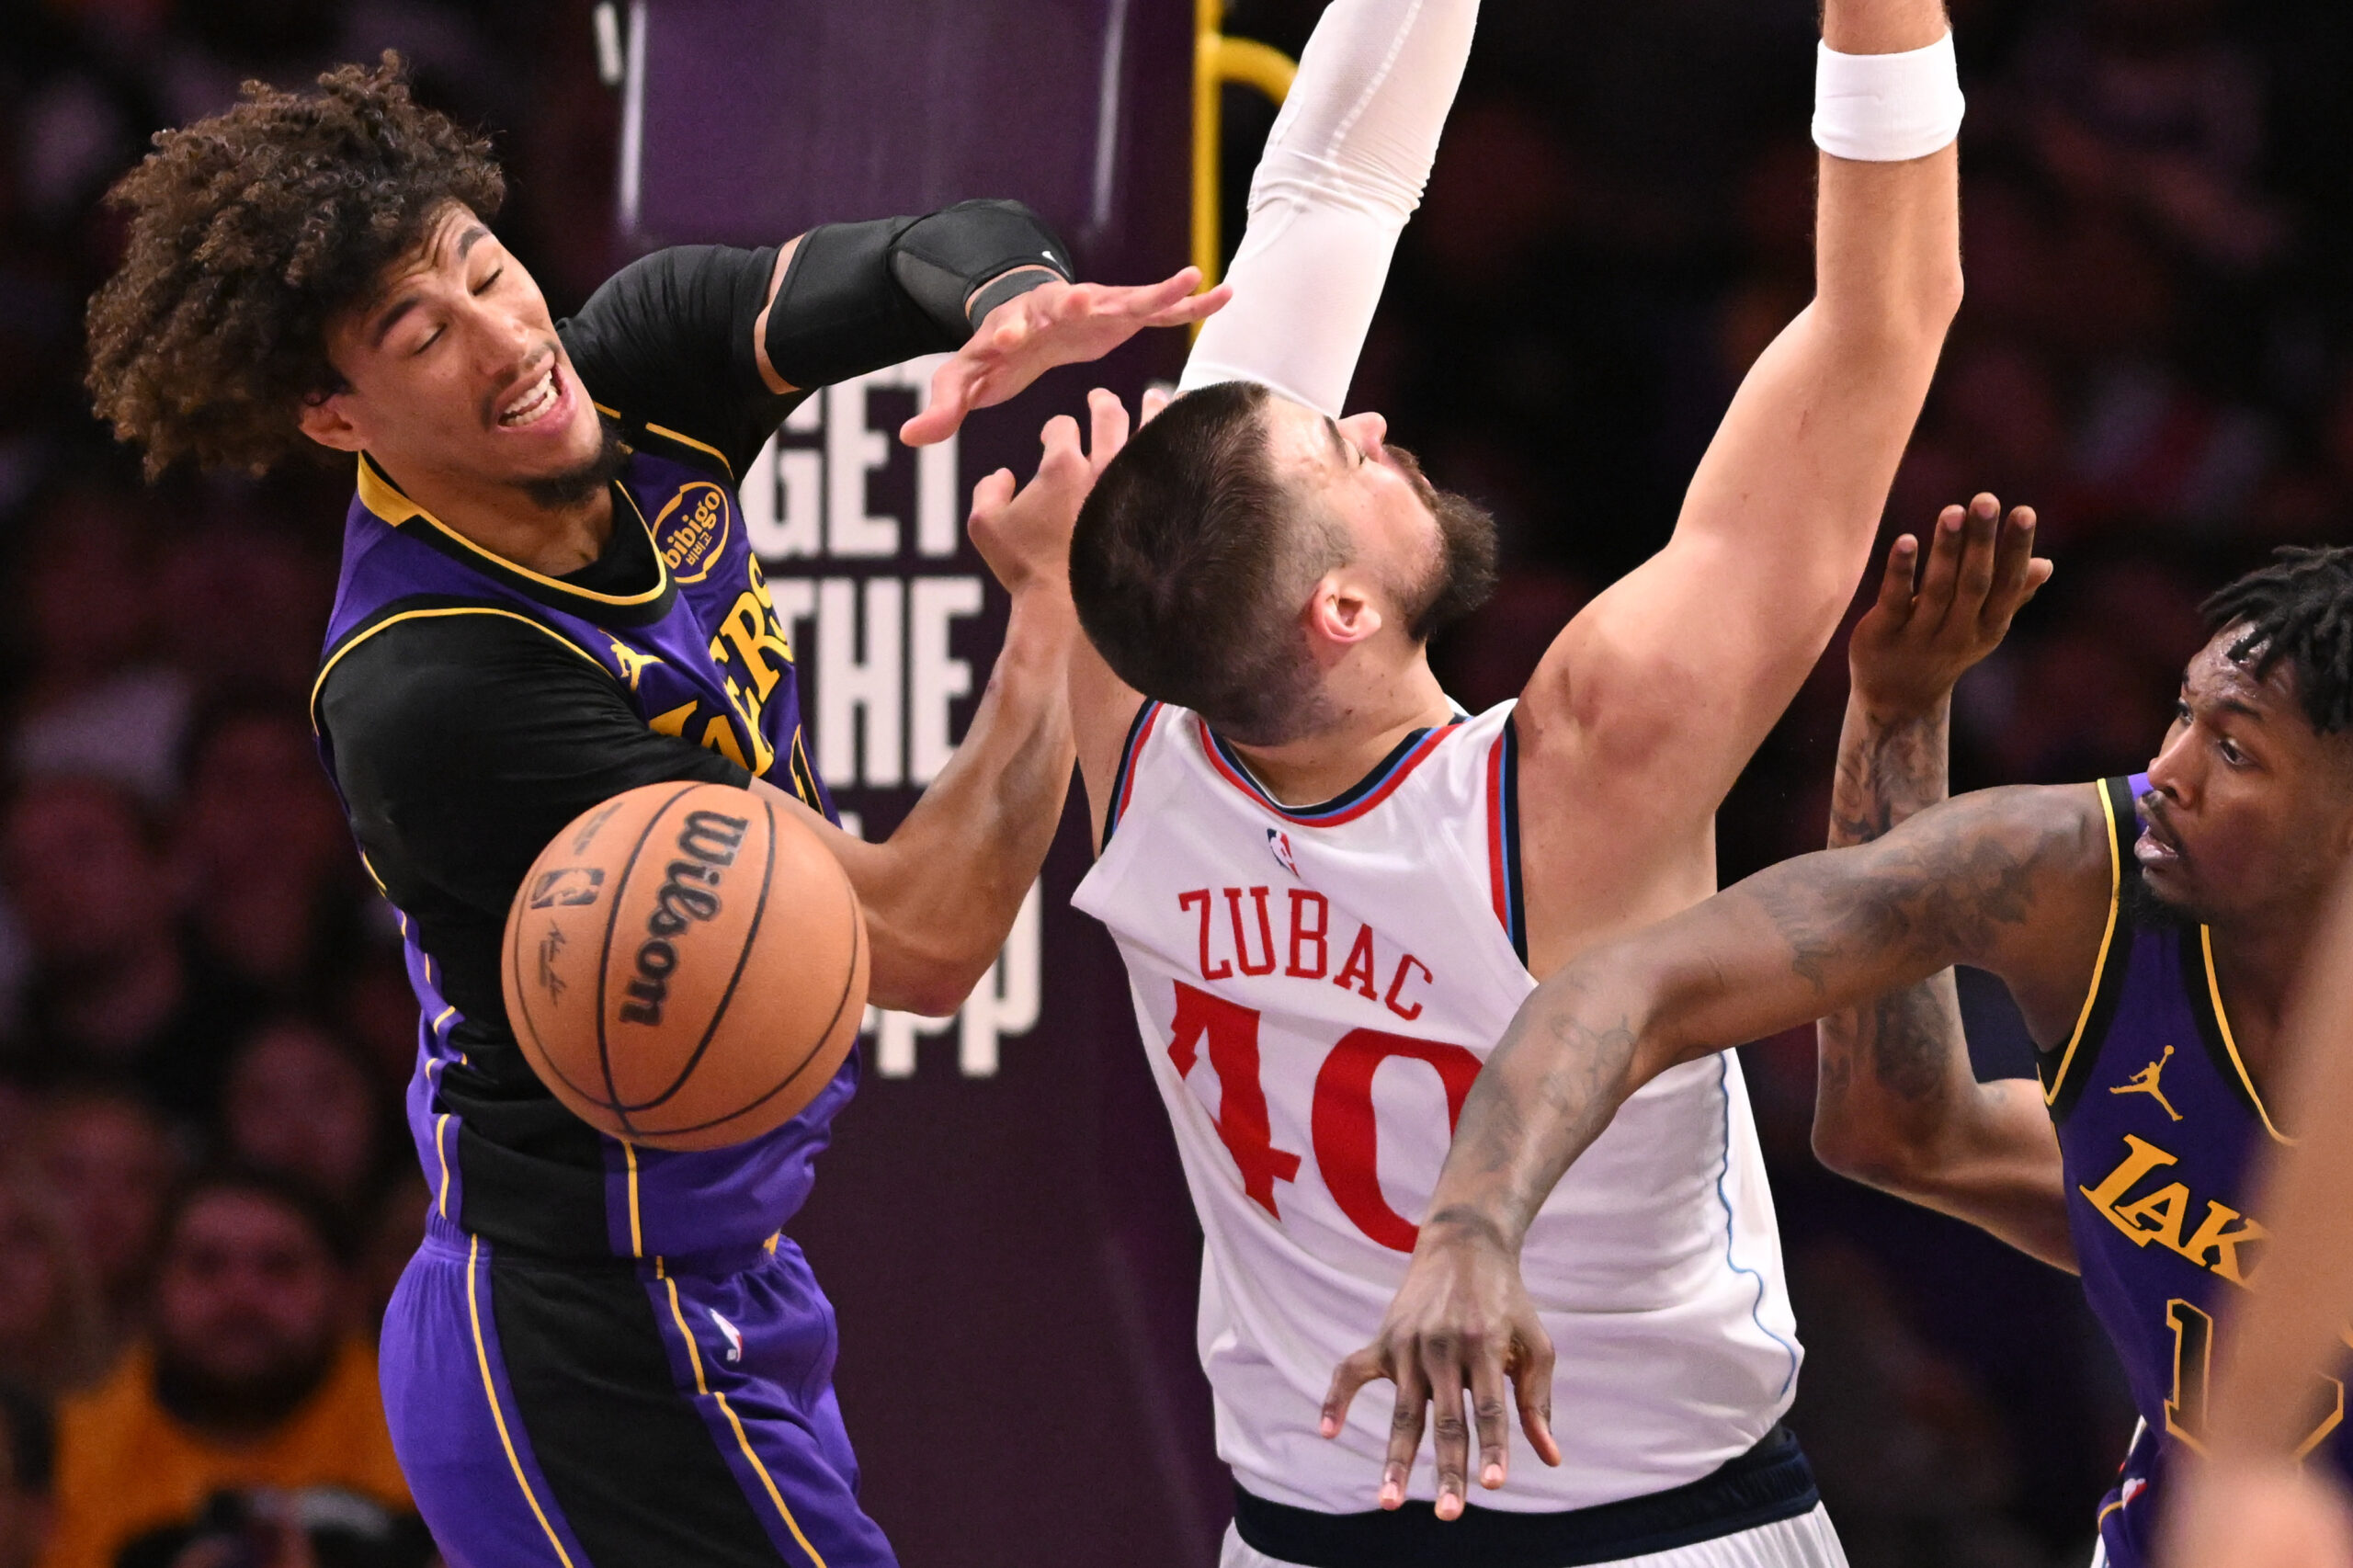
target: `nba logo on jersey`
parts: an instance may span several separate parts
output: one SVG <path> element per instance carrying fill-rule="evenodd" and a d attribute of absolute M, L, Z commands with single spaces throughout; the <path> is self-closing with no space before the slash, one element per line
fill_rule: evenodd
<path fill-rule="evenodd" d="M 740 1330 L 715 1309 L 706 1308 L 707 1312 L 713 1324 L 721 1332 L 728 1346 L 725 1360 L 730 1365 L 739 1364 L 743 1351 L 743 1337 Z"/>
<path fill-rule="evenodd" d="M 1266 831 L 1268 846 L 1277 862 L 1295 878 L 1300 874 L 1287 834 L 1269 826 Z"/>

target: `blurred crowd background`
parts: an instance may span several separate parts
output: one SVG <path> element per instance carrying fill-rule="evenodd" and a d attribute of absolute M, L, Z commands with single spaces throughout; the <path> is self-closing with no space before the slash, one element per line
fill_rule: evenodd
<path fill-rule="evenodd" d="M 0 1568 L 303 1568 L 426 1560 L 376 1418 L 369 1340 L 427 1201 L 398 1119 L 415 1029 L 391 915 L 369 890 L 312 748 L 305 701 L 331 592 L 347 471 L 144 484 L 88 415 L 80 379 L 82 303 L 115 258 L 119 230 L 97 199 L 153 130 L 222 108 L 248 74 L 284 84 L 397 46 L 429 101 L 496 130 L 516 194 L 500 227 L 563 313 L 627 256 L 609 231 L 618 106 L 597 76 L 588 0 L 0 0 L 0 541 L 13 608 L 0 632 Z M 2076 779 L 2136 768 L 2154 748 L 2205 593 L 2279 542 L 2345 542 L 2353 516 L 2353 10 L 2338 0 L 1953 0 L 1970 110 L 1964 157 L 1968 299 L 1889 510 L 1890 535 L 1981 489 L 2038 506 L 2058 576 L 1957 704 L 1956 785 Z M 1443 483 L 1486 501 L 1503 521 L 1509 567 L 1497 600 L 1438 652 L 1451 689 L 1474 710 L 1513 693 L 1558 625 L 1594 591 L 1664 541 L 1683 484 L 1745 367 L 1809 295 L 1811 4 L 1796 0 L 1487 0 L 1479 48 L 1422 214 L 1408 234 L 1356 390 Z M 1810 1359 L 1794 1416 L 1858 1568 L 2037 1568 L 2088 1559 L 2091 1509 L 2131 1424 L 2119 1377 L 2073 1283 L 1966 1230 L 1825 1176 L 1810 1157 L 1811 1032 L 1748 1050 Z M 1721 821 L 1725 877 L 1820 844 L 1846 672 L 1839 644 L 1751 769 Z M 1972 1042 L 1985 1072 L 2025 1073 L 2028 1049 L 1997 994 L 1968 983 Z M 1297 51 L 1319 10 L 1313 0 L 1235 0 L 1228 28 Z M 1269 110 L 1240 90 L 1228 95 L 1229 237 Z"/>

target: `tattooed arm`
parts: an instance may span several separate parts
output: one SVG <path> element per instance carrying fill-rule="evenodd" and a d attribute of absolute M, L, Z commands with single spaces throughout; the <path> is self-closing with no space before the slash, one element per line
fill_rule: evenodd
<path fill-rule="evenodd" d="M 1831 1170 L 1973 1223 L 2054 1267 L 2075 1269 L 2056 1140 L 2036 1084 L 2019 1079 L 1979 1083 L 1971 1065 L 1952 971 L 1821 1020 L 1813 1149 Z M 2032 557 L 2034 514 L 2021 507 L 2004 521 L 1995 497 L 1980 494 L 1969 508 L 1948 507 L 1936 528 L 1916 591 L 1912 579 L 1920 551 L 1908 535 L 1893 548 L 1878 601 L 1856 629 L 1849 649 L 1851 683 L 1834 787 L 1830 847 L 1874 840 L 1947 794 L 1950 691 L 1959 676 L 1998 645 L 2015 611 L 2048 579 L 2050 563 Z"/>
<path fill-rule="evenodd" d="M 1359 1387 L 1380 1377 L 1398 1385 L 1381 1502 L 1397 1506 L 1434 1399 L 1440 1517 L 1461 1513 L 1467 1472 L 1463 1390 L 1471 1392 L 1485 1487 L 1503 1484 L 1512 1400 L 1539 1454 L 1558 1462 L 1550 1434 L 1552 1347 L 1518 1274 L 1518 1253 L 1529 1223 L 1557 1182 L 1629 1096 L 1668 1068 L 1913 985 L 1960 961 L 2000 974 L 2045 1031 L 2077 1005 L 2104 926 L 2111 883 L 2108 830 L 2092 786 L 1984 790 L 1928 809 L 1873 843 L 1786 861 L 1633 937 L 1592 949 L 1540 984 L 1523 1005 L 1469 1094 L 1406 1278 L 1374 1343 L 1340 1364 L 1322 1415 L 1324 1435 L 1334 1435 Z"/>

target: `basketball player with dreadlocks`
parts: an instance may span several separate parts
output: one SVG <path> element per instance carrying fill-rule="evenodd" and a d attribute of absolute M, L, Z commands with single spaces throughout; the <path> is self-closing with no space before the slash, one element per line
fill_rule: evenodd
<path fill-rule="evenodd" d="M 699 1153 L 637 1150 L 572 1118 L 532 1074 L 506 1023 L 497 965 L 506 913 L 527 868 L 567 821 L 632 787 L 689 778 L 753 788 L 814 824 L 844 865 L 865 909 L 875 1002 L 932 1015 L 953 1010 L 996 955 L 1059 823 L 1074 756 L 1063 673 L 1074 635 L 1060 530 L 1002 494 L 973 517 L 975 543 L 1013 598 L 1006 641 L 960 751 L 887 844 L 843 835 L 803 747 L 792 652 L 748 542 L 734 487 L 760 446 L 812 389 L 932 351 L 952 350 L 905 437 L 934 441 L 1054 365 L 1100 356 L 1143 326 L 1196 321 L 1222 302 L 1188 271 L 1149 289 L 1073 284 L 1059 240 L 1017 203 L 970 202 L 923 217 L 824 225 L 773 248 L 679 247 L 632 263 L 563 324 L 489 226 L 505 189 L 486 143 L 412 101 L 389 56 L 383 70 L 337 69 L 310 96 L 251 87 L 239 108 L 173 133 L 114 193 L 131 219 L 127 258 L 90 306 L 91 381 L 100 412 L 159 469 L 182 457 L 260 471 L 313 446 L 356 461 L 341 581 L 313 705 L 322 751 L 367 860 L 401 915 L 422 1022 L 409 1119 L 434 1197 L 426 1237 L 390 1307 L 381 1348 L 387 1416 L 415 1500 L 453 1568 L 889 1564 L 891 1549 L 857 1501 L 858 1471 L 831 1388 L 835 1319 L 785 1225 L 858 1076 L 855 1054 L 800 1117 L 738 1147 Z"/>
<path fill-rule="evenodd" d="M 2168 1473 L 2196 1463 L 2208 1434 L 2214 1322 L 2248 1286 L 2264 1253 L 2256 1156 L 2289 1138 L 2305 1108 L 2281 1097 L 2283 1016 L 2340 876 L 2353 861 L 2353 550 L 2289 550 L 2207 602 L 2210 639 L 2186 667 L 2175 719 L 2145 773 L 2089 785 L 1988 790 L 1928 806 L 1875 839 L 1776 866 L 1648 930 L 1583 955 L 1529 997 L 1471 1094 L 1414 1263 L 1376 1342 L 1340 1369 L 1337 1392 L 1412 1360 L 1442 1390 L 1486 1383 L 1543 1351 L 1546 1331 L 1520 1285 L 1518 1254 L 1536 1207 L 1621 1108 L 1677 1066 L 1818 1017 L 1828 1019 L 1815 1142 L 1833 1164 L 2081 1273 L 2089 1302 L 2121 1358 L 2143 1423 L 2098 1518 L 2098 1564 L 2148 1568 Z M 1925 707 L 1849 724 L 1840 808 L 1859 838 L 1943 788 L 1941 744 L 1881 744 L 1896 729 L 1935 722 L 1941 692 Z M 1978 1084 L 1954 1019 L 1911 990 L 1957 963 L 1986 969 L 2006 983 L 2041 1051 L 2038 1084 Z M 2267 1415 L 2298 1453 L 2345 1474 L 2353 1462 L 2342 1384 L 2314 1373 Z"/>

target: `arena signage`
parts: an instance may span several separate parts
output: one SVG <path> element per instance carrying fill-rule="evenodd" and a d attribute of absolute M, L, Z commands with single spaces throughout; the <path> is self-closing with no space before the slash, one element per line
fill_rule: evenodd
<path fill-rule="evenodd" d="M 902 446 L 892 432 L 921 402 L 938 358 L 925 358 L 835 385 L 803 403 L 760 452 L 739 491 L 748 540 L 762 562 L 801 675 L 818 770 L 841 801 L 845 826 L 867 832 L 869 794 L 919 791 L 951 758 L 997 631 L 980 625 L 995 585 L 969 565 L 958 438 L 917 449 Z M 969 1078 L 995 1075 L 1004 1040 L 1026 1035 L 1039 1024 L 1041 983 L 1040 888 L 1034 885 L 995 967 L 952 1017 L 935 1019 L 869 1007 L 864 1029 L 875 1072 L 888 1079 L 916 1072 L 918 1039 L 956 1033 L 955 1071 Z M 877 801 L 895 817 L 905 806 Z"/>

